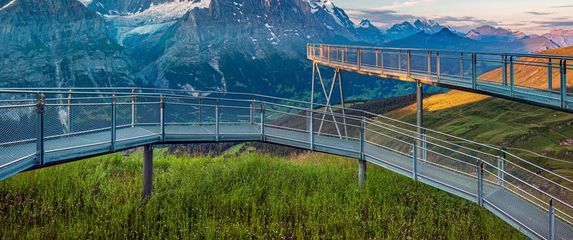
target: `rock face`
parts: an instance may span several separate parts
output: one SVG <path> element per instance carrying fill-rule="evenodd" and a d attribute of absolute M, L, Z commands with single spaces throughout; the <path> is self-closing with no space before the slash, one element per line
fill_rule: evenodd
<path fill-rule="evenodd" d="M 560 47 L 562 47 L 573 46 L 573 30 L 569 30 L 555 29 L 557 30 L 553 30 L 548 33 L 543 35 L 546 38 L 550 40 Z"/>
<path fill-rule="evenodd" d="M 112 39 L 108 37 L 106 25 L 102 18 L 94 12 L 87 10 L 80 2 L 73 0 L 20 0 L 10 1 L 2 0 L 0 5 L 0 46 L 2 50 L 0 54 L 0 86 L 5 87 L 28 87 L 107 86 L 126 86 L 134 84 L 133 74 L 136 69 L 130 62 L 120 46 Z"/>
<path fill-rule="evenodd" d="M 234 1 L 218 0 L 170 1 L 163 0 L 117 1 L 95 0 L 87 6 L 102 14 L 108 23 L 111 35 L 125 48 L 127 53 L 141 65 L 140 75 L 149 84 L 161 87 L 235 91 L 261 92 L 283 96 L 287 95 L 291 96 L 308 88 L 309 66 L 306 56 L 306 42 L 323 42 L 346 43 L 360 40 L 356 27 L 344 12 L 328 0 L 240 0 Z"/>

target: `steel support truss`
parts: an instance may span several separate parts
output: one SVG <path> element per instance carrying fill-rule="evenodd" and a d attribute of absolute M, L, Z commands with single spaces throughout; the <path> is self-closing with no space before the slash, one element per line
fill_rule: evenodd
<path fill-rule="evenodd" d="M 341 69 L 337 68 L 334 69 L 334 75 L 332 79 L 324 78 L 317 62 L 313 62 L 313 71 L 311 93 L 311 107 L 314 111 L 315 107 L 315 86 L 318 78 L 321 88 L 325 98 L 325 105 L 320 105 L 323 116 L 320 116 L 318 131 L 314 131 L 314 119 L 315 114 L 311 113 L 310 128 L 311 133 L 319 135 L 323 134 L 324 122 L 327 121 L 327 117 L 331 119 L 336 131 L 337 136 L 340 138 L 348 138 L 348 129 L 346 121 L 346 112 L 344 100 L 344 94 Z M 335 112 L 332 101 L 335 94 L 335 90 L 338 86 L 340 101 L 340 108 L 339 106 L 340 113 L 336 113 L 342 115 L 342 119 L 340 122 L 335 116 Z"/>

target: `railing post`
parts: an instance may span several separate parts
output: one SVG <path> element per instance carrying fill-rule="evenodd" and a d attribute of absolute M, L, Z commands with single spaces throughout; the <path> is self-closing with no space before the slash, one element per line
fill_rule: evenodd
<path fill-rule="evenodd" d="M 254 100 L 251 100 L 250 105 L 250 122 L 251 126 L 254 126 L 255 110 L 255 104 Z"/>
<path fill-rule="evenodd" d="M 199 96 L 199 104 L 198 111 L 199 111 L 198 115 L 199 121 L 199 125 L 203 125 L 202 108 L 203 110 L 202 105 L 203 107 L 202 98 L 203 97 Z"/>
<path fill-rule="evenodd" d="M 549 234 L 548 239 L 550 240 L 554 240 L 556 239 L 555 226 L 555 209 L 553 205 L 553 199 L 550 199 L 549 204 Z"/>
<path fill-rule="evenodd" d="M 477 172 L 478 188 L 477 201 L 478 205 L 483 207 L 483 167 L 484 165 L 482 161 L 480 160 L 477 165 Z"/>
<path fill-rule="evenodd" d="M 308 128 L 309 136 L 309 140 L 310 150 L 313 151 L 314 151 L 314 113 L 312 108 L 311 108 L 308 113 L 309 117 Z"/>
<path fill-rule="evenodd" d="M 402 50 L 399 50 L 398 53 L 398 69 L 401 73 L 402 69 Z"/>
<path fill-rule="evenodd" d="M 68 90 L 67 105 L 67 117 L 66 121 L 67 127 L 67 133 L 70 134 L 71 134 L 73 130 L 72 127 L 72 106 L 72 90 L 70 89 Z"/>
<path fill-rule="evenodd" d="M 357 48 L 357 60 L 358 70 L 361 70 L 362 60 L 362 52 L 361 48 Z"/>
<path fill-rule="evenodd" d="M 549 94 L 552 94 L 553 90 L 553 63 L 551 58 L 549 58 L 548 65 L 548 88 Z"/>
<path fill-rule="evenodd" d="M 220 110 L 219 102 L 217 102 L 217 105 L 215 107 L 215 139 L 218 143 L 220 135 L 220 128 L 219 130 L 220 124 L 220 112 L 219 114 Z"/>
<path fill-rule="evenodd" d="M 514 57 L 512 56 L 510 56 L 510 74 L 509 72 L 510 78 L 510 96 L 513 97 L 514 97 L 514 87 L 515 81 L 514 70 Z"/>
<path fill-rule="evenodd" d="M 407 53 L 407 76 L 410 77 L 411 77 L 411 50 L 408 50 Z"/>
<path fill-rule="evenodd" d="M 360 146 L 359 166 L 358 187 L 361 188 L 365 185 L 366 177 L 366 173 L 367 163 L 365 157 L 365 150 L 364 152 L 365 146 L 365 140 L 366 136 L 365 125 L 365 121 L 364 116 L 361 120 L 360 127 Z"/>
<path fill-rule="evenodd" d="M 562 60 L 560 70 L 561 68 L 561 106 L 562 108 L 566 108 L 567 87 L 567 60 Z"/>
<path fill-rule="evenodd" d="M 111 112 L 111 139 L 110 144 L 111 152 L 115 152 L 116 150 L 116 143 L 117 129 L 116 125 L 117 123 L 116 118 L 117 120 L 116 101 L 116 94 L 112 95 Z"/>
<path fill-rule="evenodd" d="M 471 65 L 472 73 L 472 87 L 473 89 L 477 89 L 477 56 L 474 52 L 474 54 L 472 54 L 472 67 Z"/>
<path fill-rule="evenodd" d="M 44 94 L 39 93 L 37 96 L 37 105 L 36 109 L 37 115 L 37 122 L 36 124 L 37 128 L 36 132 L 37 136 L 36 137 L 37 139 L 36 144 L 37 142 L 36 149 L 36 154 L 39 166 L 44 164 L 44 128 L 45 102 L 45 98 Z"/>
<path fill-rule="evenodd" d="M 261 102 L 261 114 L 260 112 L 261 118 L 261 141 L 265 141 L 266 140 L 265 133 L 265 107 L 264 102 Z"/>
<path fill-rule="evenodd" d="M 327 49 L 328 52 L 327 53 L 328 62 L 330 65 L 331 61 L 331 46 L 328 46 Z"/>
<path fill-rule="evenodd" d="M 463 81 L 464 79 L 464 59 L 465 61 L 464 57 L 465 57 L 463 52 L 461 53 L 460 54 L 460 63 L 459 61 L 460 67 L 460 80 Z"/>
<path fill-rule="evenodd" d="M 365 123 L 366 125 L 365 119 L 366 118 L 362 117 L 360 123 L 360 140 L 359 144 L 360 152 L 360 160 L 365 161 L 365 151 L 366 133 L 366 128 Z"/>
<path fill-rule="evenodd" d="M 161 95 L 160 98 L 160 128 L 161 142 L 164 142 L 165 140 L 165 104 L 165 99 L 164 95 Z"/>
<path fill-rule="evenodd" d="M 379 65 L 379 51 L 376 47 L 375 51 L 376 55 L 376 67 L 380 66 Z"/>
<path fill-rule="evenodd" d="M 504 187 L 505 183 L 505 159 L 502 157 L 498 156 L 497 158 L 498 176 L 498 184 L 500 187 Z"/>
<path fill-rule="evenodd" d="M 437 81 L 439 82 L 441 78 L 441 61 L 440 52 L 436 52 L 436 63 Z"/>
<path fill-rule="evenodd" d="M 428 51 L 427 62 L 427 71 L 428 77 L 427 75 L 428 81 L 431 81 L 432 71 L 432 52 L 430 51 Z"/>
<path fill-rule="evenodd" d="M 381 73 L 384 73 L 384 49 L 380 49 L 380 69 Z"/>
<path fill-rule="evenodd" d="M 412 162 L 413 165 L 412 170 L 412 177 L 416 182 L 418 179 L 417 172 L 418 172 L 417 168 L 418 156 L 418 147 L 417 143 L 414 143 L 413 146 L 412 151 L 413 155 Z"/>
<path fill-rule="evenodd" d="M 507 81 L 507 68 L 508 64 L 507 57 L 506 55 L 502 55 L 502 62 L 503 60 L 502 67 L 502 84 L 503 86 L 507 86 L 508 82 Z"/>
<path fill-rule="evenodd" d="M 135 94 L 135 89 L 132 89 L 131 106 L 131 127 L 135 127 L 136 121 L 136 100 L 137 96 Z"/>

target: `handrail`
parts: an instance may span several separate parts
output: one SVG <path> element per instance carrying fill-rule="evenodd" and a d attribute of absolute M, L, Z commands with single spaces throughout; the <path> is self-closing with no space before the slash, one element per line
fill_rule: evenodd
<path fill-rule="evenodd" d="M 417 126 L 380 115 L 357 109 L 345 108 L 350 114 L 341 113 L 337 111 L 325 112 L 319 108 L 324 105 L 315 104 L 318 108 L 310 109 L 310 104 L 306 102 L 251 94 L 239 94 L 235 95 L 217 92 L 206 96 L 188 96 L 195 91 L 172 91 L 168 89 L 141 91 L 114 89 L 107 93 L 91 91 L 87 92 L 68 90 L 64 91 L 55 89 L 51 90 L 25 91 L 42 97 L 39 106 L 51 112 L 68 107 L 65 117 L 69 117 L 73 113 L 69 107 L 95 107 L 106 114 L 111 110 L 111 125 L 86 128 L 74 132 L 69 125 L 65 133 L 42 133 L 40 140 L 53 139 L 91 131 L 98 132 L 102 129 L 112 129 L 111 141 L 100 141 L 79 146 L 67 146 L 49 150 L 39 148 L 42 152 L 41 157 L 44 153 L 61 152 L 86 147 L 104 147 L 110 145 L 111 151 L 115 150 L 116 142 L 128 141 L 124 139 L 116 139 L 115 133 L 118 110 L 114 106 L 123 106 L 123 116 L 127 117 L 126 107 L 131 110 L 132 123 L 123 125 L 122 129 L 139 126 L 159 127 L 160 130 L 148 130 L 147 136 L 158 136 L 159 141 L 165 141 L 165 126 L 174 123 L 165 120 L 162 112 L 160 119 L 148 119 L 137 122 L 135 111 L 139 111 L 138 106 L 160 106 L 163 112 L 164 104 L 184 105 L 192 107 L 193 111 L 205 108 L 216 108 L 215 115 L 207 118 L 214 118 L 214 122 L 210 119 L 206 125 L 214 127 L 217 141 L 220 141 L 220 124 L 250 124 L 261 130 L 260 134 L 248 133 L 253 136 L 265 136 L 265 128 L 274 126 L 281 129 L 307 133 L 311 136 L 320 135 L 339 138 L 352 144 L 344 147 L 329 146 L 324 143 L 296 139 L 290 139 L 300 144 L 310 144 L 309 149 L 313 149 L 313 145 L 327 147 L 362 156 L 368 156 L 363 147 L 365 142 L 404 156 L 413 157 L 415 164 L 417 148 L 429 152 L 430 160 L 425 156 L 417 161 L 442 168 L 447 171 L 477 179 L 479 184 L 477 202 L 483 205 L 483 184 L 493 185 L 495 181 L 483 177 L 483 172 L 498 178 L 500 182 L 505 182 L 523 192 L 519 197 L 536 206 L 548 205 L 543 199 L 550 199 L 559 204 L 555 209 L 558 217 L 572 226 L 573 206 L 569 197 L 573 192 L 571 188 L 539 173 L 547 172 L 553 176 L 571 183 L 572 181 L 558 174 L 510 154 L 510 158 L 517 158 L 517 163 L 510 159 L 503 159 L 507 166 L 514 166 L 511 170 L 490 162 L 500 157 L 489 152 L 463 145 L 467 143 L 501 153 L 505 150 L 427 129 L 430 135 L 421 136 L 414 130 Z M 324 121 L 331 125 L 343 124 L 351 129 L 346 136 L 334 134 L 327 131 L 322 133 L 309 128 L 309 122 Z M 0 170 L 30 158 L 34 154 L 0 165 Z M 116 97 L 131 96 L 132 102 L 116 103 Z M 42 125 L 46 121 L 55 121 L 53 114 L 41 117 Z M 232 114 L 234 118 L 245 117 L 244 123 L 238 119 L 221 119 Z M 378 142 L 376 135 L 395 140 Z M 260 114 L 260 124 L 254 122 L 254 114 Z M 305 119 L 300 121 L 289 121 L 289 116 Z M 523 162 L 537 170 L 533 171 L 522 166 Z M 358 138 L 354 135 L 359 127 L 362 135 Z M 27 140 L 27 142 L 15 141 L 15 144 L 34 144 Z M 0 89 L 0 93 L 10 93 L 11 89 Z M 61 93 L 72 97 L 62 98 L 55 96 Z M 334 120 L 322 119 L 321 116 L 332 116 Z M 89 101 L 87 103 L 73 102 L 77 99 Z M 411 154 L 407 153 L 413 144 L 415 149 Z M 200 117 L 198 121 L 201 125 L 206 119 Z M 416 147 L 418 141 L 426 145 Z M 140 135 L 126 139 L 142 138 Z M 448 141 L 448 138 L 464 143 Z M 96 102 L 89 102 L 90 99 L 99 100 Z M 13 90 L 18 95 L 21 90 Z M 283 140 L 291 138 L 280 136 Z M 304 125 L 288 125 L 292 123 Z M 469 171 L 477 168 L 477 172 Z M 34 105 L 21 105 L 29 107 Z M 345 120 L 344 124 L 339 119 Z"/>

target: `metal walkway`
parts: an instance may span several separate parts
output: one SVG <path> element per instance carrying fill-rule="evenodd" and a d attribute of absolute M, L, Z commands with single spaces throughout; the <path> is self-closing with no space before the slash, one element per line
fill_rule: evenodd
<path fill-rule="evenodd" d="M 325 111 L 323 105 L 251 94 L 181 91 L 183 90 L 127 89 L 113 89 L 37 90 L 0 90 L 0 153 L 0 180 L 24 171 L 152 144 L 168 144 L 202 142 L 260 141 L 355 158 L 380 166 L 474 202 L 487 209 L 533 239 L 573 239 L 573 181 L 556 174 L 500 149 L 426 129 L 425 139 L 419 139 L 416 126 L 363 111 L 347 109 L 344 115 L 337 111 Z"/>
<path fill-rule="evenodd" d="M 307 58 L 318 64 L 352 72 L 368 75 L 413 82 L 419 81 L 424 84 L 433 85 L 493 96 L 573 113 L 573 57 L 567 56 L 467 52 L 417 49 L 382 48 L 317 44 L 308 44 L 307 49 Z M 531 72 L 542 72 L 546 76 L 542 81 L 529 79 Z M 519 69 L 526 69 L 527 74 L 518 74 Z"/>

